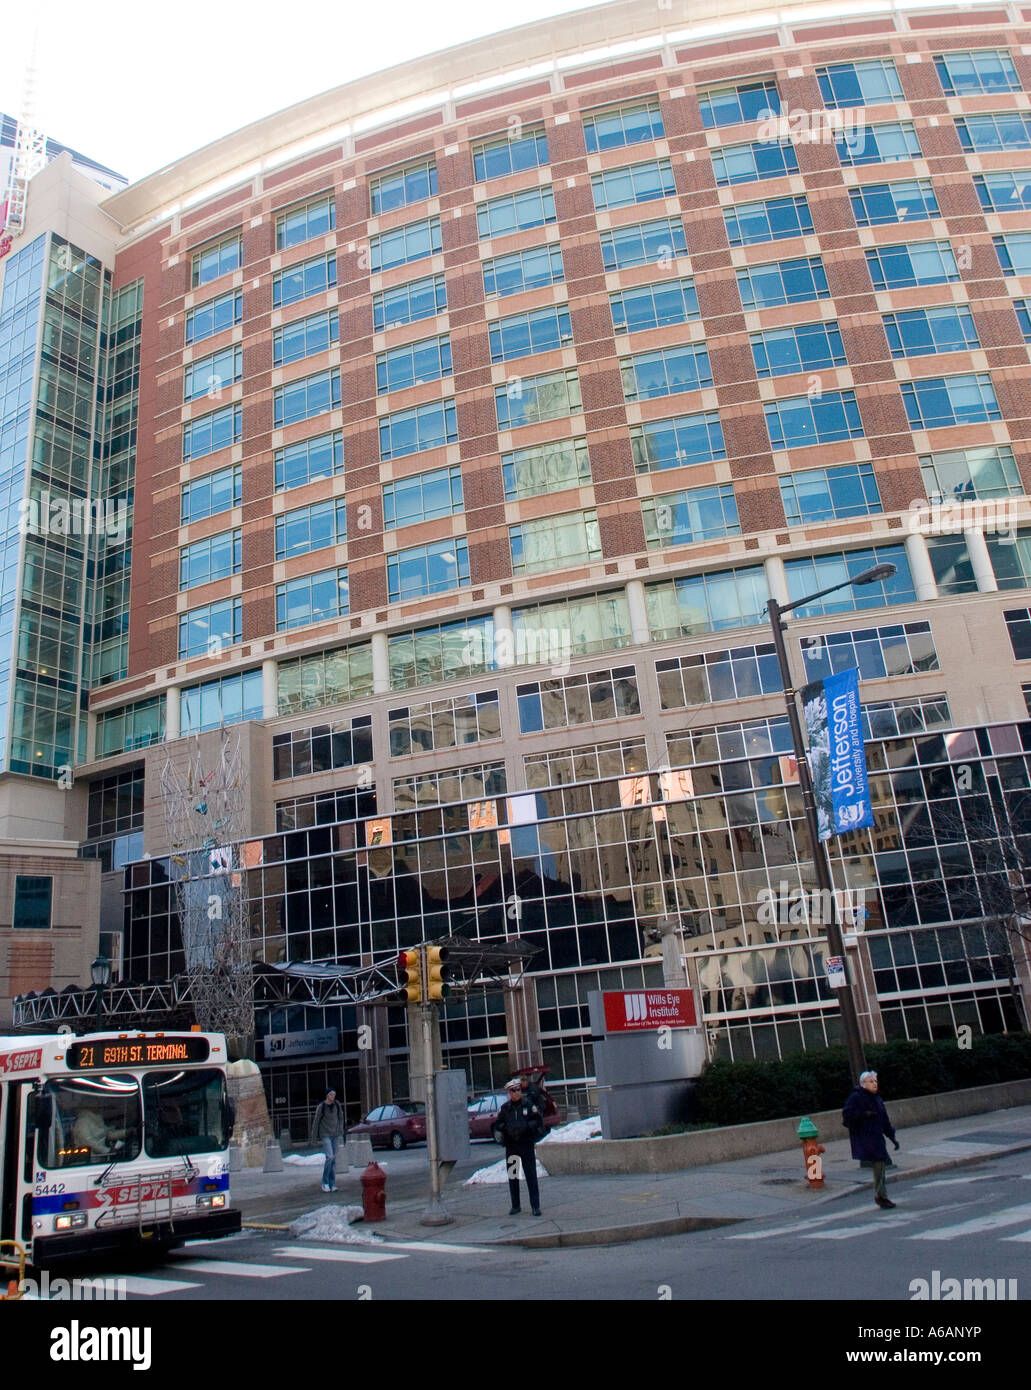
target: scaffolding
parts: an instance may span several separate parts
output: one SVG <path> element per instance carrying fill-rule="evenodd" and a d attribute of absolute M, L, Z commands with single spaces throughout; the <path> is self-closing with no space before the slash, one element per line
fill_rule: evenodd
<path fill-rule="evenodd" d="M 45 134 L 37 128 L 35 118 L 37 74 L 35 64 L 35 42 L 32 57 L 25 69 L 22 102 L 17 127 L 15 148 L 10 168 L 10 175 L 1 211 L 6 210 L 0 221 L 6 233 L 16 235 L 24 230 L 29 182 L 47 163 L 47 143 Z"/>
<path fill-rule="evenodd" d="M 220 729 L 216 750 L 205 760 L 202 747 L 212 748 L 212 739 L 197 735 L 170 744 L 160 777 L 162 807 L 170 848 L 170 871 L 180 923 L 190 999 L 199 1025 L 206 1031 L 221 1032 L 236 1040 L 239 1050 L 250 1056 L 254 1038 L 254 976 L 250 954 L 247 886 L 240 832 L 245 800 L 239 729 Z"/>

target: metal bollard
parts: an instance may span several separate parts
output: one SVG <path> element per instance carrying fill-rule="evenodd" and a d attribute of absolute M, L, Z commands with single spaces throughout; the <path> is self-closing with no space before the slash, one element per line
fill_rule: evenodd
<path fill-rule="evenodd" d="M 273 1138 L 269 1138 L 266 1143 L 263 1169 L 264 1173 L 278 1173 L 284 1171 L 282 1152 L 280 1146 Z"/>
<path fill-rule="evenodd" d="M 364 1169 L 373 1162 L 373 1153 L 371 1141 L 367 1136 L 360 1136 L 346 1141 L 346 1150 L 348 1167 L 352 1169 Z"/>
<path fill-rule="evenodd" d="M 285 1152 L 291 1149 L 293 1143 L 291 1134 L 288 1128 L 283 1128 L 280 1132 L 279 1140 L 281 1151 Z"/>
<path fill-rule="evenodd" d="M 230 1142 L 228 1154 L 230 1173 L 243 1171 L 244 1166 L 244 1156 L 241 1146 L 235 1142 Z"/>

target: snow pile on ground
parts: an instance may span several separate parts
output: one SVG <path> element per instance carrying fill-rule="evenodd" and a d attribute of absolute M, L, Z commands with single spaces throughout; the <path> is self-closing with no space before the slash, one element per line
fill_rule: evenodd
<path fill-rule="evenodd" d="M 363 1220 L 363 1209 L 356 1205 L 327 1205 L 299 1217 L 289 1225 L 290 1234 L 295 1238 L 311 1241 L 338 1243 L 369 1244 L 379 1242 L 383 1238 L 373 1231 L 353 1230 L 349 1223 Z"/>
<path fill-rule="evenodd" d="M 598 1115 L 581 1120 L 572 1122 L 563 1126 L 557 1126 L 550 1131 L 540 1143 L 558 1143 L 581 1142 L 602 1138 L 600 1120 Z"/>
<path fill-rule="evenodd" d="M 491 1184 L 499 1184 L 508 1182 L 508 1175 L 505 1157 L 491 1165 L 477 1171 L 465 1180 L 464 1185 Z M 541 1162 L 538 1159 L 537 1168 L 538 1177 L 544 1178 L 549 1176 Z"/>
<path fill-rule="evenodd" d="M 595 1116 L 553 1128 L 537 1146 L 538 1159 L 537 1166 L 538 1175 L 542 1177 L 549 1176 L 540 1157 L 540 1145 L 548 1143 L 561 1143 L 580 1142 L 601 1139 L 600 1118 Z M 464 1185 L 505 1183 L 508 1179 L 508 1175 L 505 1158 L 501 1158 L 492 1165 L 476 1171 L 466 1180 Z"/>
<path fill-rule="evenodd" d="M 307 1166 L 323 1165 L 325 1161 L 324 1155 L 320 1153 L 311 1155 L 291 1154 L 283 1155 L 283 1160 L 284 1164 L 289 1164 Z"/>

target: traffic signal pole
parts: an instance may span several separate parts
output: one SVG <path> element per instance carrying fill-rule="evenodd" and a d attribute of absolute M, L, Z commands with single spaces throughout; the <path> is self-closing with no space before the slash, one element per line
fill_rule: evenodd
<path fill-rule="evenodd" d="M 441 1172 L 437 1124 L 435 1069 L 436 1046 L 439 1034 L 439 1018 L 436 1004 L 425 998 L 421 1006 L 422 1021 L 423 1051 L 426 1067 L 425 1086 L 427 1117 L 426 1125 L 431 1187 L 430 1200 L 420 1219 L 420 1224 L 427 1226 L 441 1226 L 450 1224 L 453 1220 L 444 1207 L 441 1198 Z M 420 947 L 421 971 L 427 994 L 430 977 L 427 947 Z"/>

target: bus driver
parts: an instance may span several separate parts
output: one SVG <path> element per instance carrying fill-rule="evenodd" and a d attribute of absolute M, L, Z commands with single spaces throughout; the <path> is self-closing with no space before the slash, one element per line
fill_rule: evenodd
<path fill-rule="evenodd" d="M 120 1129 L 112 1122 L 108 1123 L 98 1111 L 91 1109 L 82 1110 L 75 1122 L 72 1133 L 73 1142 L 78 1149 L 89 1149 L 91 1156 L 105 1158 L 117 1144 L 126 1138 L 125 1128 Z"/>

